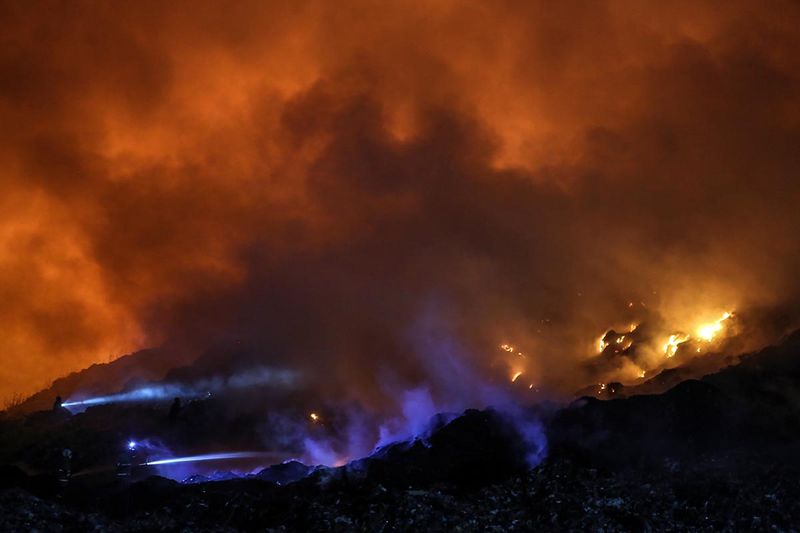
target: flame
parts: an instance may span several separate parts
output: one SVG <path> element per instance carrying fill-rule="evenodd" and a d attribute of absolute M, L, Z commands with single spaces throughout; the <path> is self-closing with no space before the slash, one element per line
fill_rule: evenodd
<path fill-rule="evenodd" d="M 641 341 L 650 348 L 660 349 L 666 358 L 671 358 L 675 356 L 680 348 L 690 348 L 693 353 L 702 354 L 707 348 L 707 343 L 719 338 L 725 332 L 726 322 L 734 316 L 734 311 L 726 311 L 715 321 L 694 326 L 689 325 L 688 330 L 694 333 L 684 333 L 685 329 L 672 329 L 673 333 L 668 335 L 669 330 L 663 332 L 663 342 L 652 341 L 646 336 L 642 338 L 633 333 L 642 325 L 637 322 L 629 322 L 628 331 L 614 329 L 610 329 L 596 340 L 596 351 L 601 354 L 608 350 L 613 350 L 613 354 L 621 354 L 635 357 L 636 354 L 627 351 Z M 627 379 L 644 379 L 653 368 L 647 368 L 640 362 L 636 363 L 631 358 L 630 365 L 624 375 Z M 614 392 L 604 384 L 599 384 L 598 393 L 608 390 Z"/>
<path fill-rule="evenodd" d="M 666 356 L 669 358 L 673 357 L 676 353 L 680 344 L 687 342 L 691 336 L 678 333 L 670 335 L 668 339 L 662 348 Z"/>
<path fill-rule="evenodd" d="M 697 334 L 700 339 L 707 342 L 711 341 L 722 331 L 724 322 L 734 315 L 730 312 L 725 312 L 722 317 L 714 322 L 702 325 L 697 328 Z"/>
<path fill-rule="evenodd" d="M 623 343 L 627 344 L 617 349 L 617 351 L 621 350 L 626 350 L 631 347 L 634 340 L 627 337 L 636 330 L 639 324 L 631 323 L 628 332 L 619 335 L 612 341 L 616 344 L 622 345 Z M 601 353 L 611 344 L 606 339 L 611 330 L 609 330 L 598 338 L 596 344 L 597 352 Z"/>
<path fill-rule="evenodd" d="M 597 344 L 597 349 L 598 353 L 602 353 L 608 345 L 608 343 L 604 340 L 605 336 L 605 334 L 598 339 Z"/>

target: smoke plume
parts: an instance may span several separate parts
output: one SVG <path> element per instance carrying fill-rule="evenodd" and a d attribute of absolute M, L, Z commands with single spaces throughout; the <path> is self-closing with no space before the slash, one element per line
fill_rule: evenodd
<path fill-rule="evenodd" d="M 649 316 L 670 331 L 687 331 L 728 311 L 791 309 L 798 303 L 800 164 L 800 7 L 791 1 L 675 2 L 665 6 L 638 2 L 374 2 L 355 0 L 346 2 L 141 2 L 129 3 L 3 2 L 0 6 L 0 320 L 0 394 L 29 393 L 61 374 L 151 345 L 198 355 L 217 343 L 243 343 L 260 364 L 295 370 L 321 394 L 381 406 L 401 391 L 424 387 L 437 405 L 483 400 L 482 388 L 511 382 L 523 392 L 539 386 L 568 390 L 593 378 L 583 363 L 596 354 L 596 338 Z"/>

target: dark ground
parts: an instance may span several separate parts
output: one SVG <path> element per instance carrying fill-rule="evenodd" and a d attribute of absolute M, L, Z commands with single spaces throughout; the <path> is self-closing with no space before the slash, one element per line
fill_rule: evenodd
<path fill-rule="evenodd" d="M 7 465 L 0 472 L 0 531 L 224 531 L 228 530 L 343 531 L 796 531 L 800 528 L 800 336 L 794 335 L 779 346 L 746 357 L 737 365 L 698 380 L 688 380 L 662 394 L 605 400 L 584 397 L 566 408 L 536 412 L 545 424 L 549 448 L 546 460 L 531 471 L 524 462 L 527 449 L 505 416 L 493 411 L 470 411 L 433 432 L 426 444 L 394 445 L 369 458 L 338 469 L 307 470 L 297 463 L 269 469 L 254 477 L 184 485 L 155 476 L 131 483 L 108 475 L 77 475 L 65 486 L 44 469 L 35 475 Z M 68 432 L 83 432 L 102 441 L 102 430 L 80 418 L 41 414 L 23 421 L 4 421 L 0 427 L 0 461 L 10 464 L 40 453 Z M 47 432 L 51 442 L 38 448 L 17 444 Z"/>
<path fill-rule="evenodd" d="M 92 504 L 67 503 L 57 496 L 39 497 L 17 487 L 0 492 L 0 527 L 4 531 L 209 531 L 264 530 L 289 531 L 613 531 L 746 531 L 751 530 L 792 531 L 800 521 L 800 472 L 796 466 L 766 465 L 734 457 L 689 466 L 675 462 L 657 470 L 615 471 L 591 468 L 563 458 L 552 458 L 535 469 L 488 486 L 467 489 L 447 484 L 392 489 L 375 482 L 336 480 L 322 486 L 304 481 L 282 488 L 253 478 L 197 485 L 182 485 L 159 478 L 150 478 L 111 497 L 99 498 Z"/>

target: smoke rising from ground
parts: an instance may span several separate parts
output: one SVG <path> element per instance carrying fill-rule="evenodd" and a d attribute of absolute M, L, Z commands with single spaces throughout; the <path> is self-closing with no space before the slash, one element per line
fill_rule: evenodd
<path fill-rule="evenodd" d="M 461 377 L 467 373 L 495 386 L 520 369 L 525 384 L 569 388 L 585 382 L 579 363 L 592 355 L 596 337 L 635 318 L 630 301 L 675 329 L 687 330 L 728 310 L 791 308 L 797 301 L 800 110 L 798 49 L 800 8 L 791 2 L 678 2 L 664 7 L 631 2 L 405 2 L 394 5 L 355 1 L 342 5 L 310 1 L 285 6 L 266 2 L 138 4 L 2 3 L 0 56 L 0 315 L 2 319 L 0 393 L 31 392 L 61 374 L 146 346 L 165 345 L 177 352 L 202 352 L 215 343 L 242 341 L 267 365 L 293 368 L 323 394 L 380 406 L 400 391 L 426 386 L 437 404 L 482 393 Z M 496 347 L 505 341 L 519 346 L 526 358 L 511 359 Z"/>

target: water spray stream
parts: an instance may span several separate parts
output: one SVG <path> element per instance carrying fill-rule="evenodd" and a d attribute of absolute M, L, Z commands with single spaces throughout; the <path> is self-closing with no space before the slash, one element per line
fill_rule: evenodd
<path fill-rule="evenodd" d="M 163 383 L 144 386 L 130 391 L 107 395 L 65 401 L 62 406 L 69 409 L 74 410 L 91 406 L 111 403 L 156 401 L 178 397 L 201 397 L 213 392 L 220 392 L 226 390 L 242 389 L 255 386 L 290 387 L 295 385 L 299 377 L 297 372 L 284 369 L 264 367 L 256 367 L 241 373 L 225 377 L 218 377 L 201 380 L 190 384 L 172 383 Z"/>
<path fill-rule="evenodd" d="M 275 457 L 276 454 L 272 452 L 229 452 L 224 453 L 197 455 L 162 459 L 142 463 L 142 466 L 153 466 L 196 462 L 244 459 Z"/>

